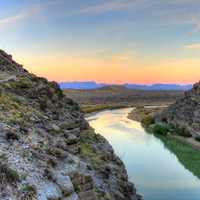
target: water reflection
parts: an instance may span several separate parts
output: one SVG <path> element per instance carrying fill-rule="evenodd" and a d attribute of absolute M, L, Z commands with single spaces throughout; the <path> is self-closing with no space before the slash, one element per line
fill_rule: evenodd
<path fill-rule="evenodd" d="M 138 190 L 145 198 L 145 200 L 200 200 L 200 180 L 184 167 L 183 162 L 180 162 L 174 151 L 169 151 L 165 142 L 165 144 L 159 139 L 152 135 L 146 133 L 139 123 L 131 120 L 127 119 L 127 115 L 132 109 L 119 109 L 121 110 L 105 111 L 101 112 L 88 117 L 90 124 L 95 130 L 106 138 L 112 145 L 115 151 L 121 158 L 125 164 L 131 181 L 135 183 Z"/>

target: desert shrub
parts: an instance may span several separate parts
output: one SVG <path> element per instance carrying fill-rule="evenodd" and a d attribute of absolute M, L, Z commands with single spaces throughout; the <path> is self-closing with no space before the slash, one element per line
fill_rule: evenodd
<path fill-rule="evenodd" d="M 56 82 L 49 82 L 48 84 L 49 90 L 49 92 L 52 91 L 54 95 L 55 93 L 59 98 L 63 98 L 64 96 L 63 91 L 62 90 Z"/>
<path fill-rule="evenodd" d="M 7 141 L 14 140 L 19 140 L 19 137 L 17 133 L 11 130 L 6 133 L 6 137 Z"/>
<path fill-rule="evenodd" d="M 54 168 L 57 166 L 57 162 L 55 158 L 49 158 L 47 162 L 48 165 Z"/>
<path fill-rule="evenodd" d="M 162 124 L 155 124 L 152 128 L 152 132 L 159 135 L 165 135 L 163 136 L 167 135 L 167 134 L 169 131 L 169 129 L 166 125 Z"/>
<path fill-rule="evenodd" d="M 59 148 L 53 147 L 51 147 L 47 149 L 46 152 L 51 155 L 61 159 L 66 157 L 67 155 L 65 151 Z"/>
<path fill-rule="evenodd" d="M 98 168 L 102 166 L 103 162 L 101 158 L 101 155 L 95 152 L 94 151 L 94 150 L 91 144 L 82 143 L 80 147 L 80 154 L 85 157 L 89 159 L 91 163 L 94 168 Z"/>
<path fill-rule="evenodd" d="M 177 135 L 185 137 L 191 137 L 192 135 L 191 134 L 186 128 L 182 127 L 181 128 L 177 127 L 178 128 L 174 128 L 176 129 L 174 130 Z"/>
<path fill-rule="evenodd" d="M 34 185 L 30 185 L 26 184 L 28 185 L 24 185 L 22 189 L 22 190 L 24 194 L 24 197 L 23 195 L 22 200 L 30 200 L 35 199 L 35 198 L 37 194 L 37 190 L 35 186 Z"/>
<path fill-rule="evenodd" d="M 8 182 L 10 183 L 14 183 L 20 180 L 20 177 L 17 171 L 7 166 L 9 165 L 5 164 L 2 164 L 1 162 L 0 167 L 0 171 L 1 179 L 3 179 Z"/>
<path fill-rule="evenodd" d="M 26 89 L 31 88 L 32 85 L 31 80 L 26 77 L 22 77 L 20 78 L 14 82 L 13 81 L 10 85 L 11 88 Z"/>
<path fill-rule="evenodd" d="M 43 111 L 47 111 L 46 110 L 48 106 L 47 105 L 47 99 L 41 98 L 39 100 L 40 109 Z"/>
<path fill-rule="evenodd" d="M 142 125 L 147 128 L 148 127 L 153 124 L 155 123 L 155 121 L 153 117 L 149 115 L 145 116 L 142 120 Z"/>

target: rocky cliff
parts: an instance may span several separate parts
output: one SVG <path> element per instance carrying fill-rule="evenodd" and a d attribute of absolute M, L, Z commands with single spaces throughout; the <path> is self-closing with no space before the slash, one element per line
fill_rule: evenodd
<path fill-rule="evenodd" d="M 194 85 L 192 90 L 185 92 L 185 94 L 183 98 L 179 100 L 174 104 L 164 111 L 161 115 L 161 121 L 166 122 L 171 126 L 175 128 L 180 131 L 180 130 L 190 134 L 194 136 L 200 135 L 200 82 Z"/>
<path fill-rule="evenodd" d="M 23 67 L 12 60 L 12 56 L 8 55 L 4 51 L 0 51 L 0 200 L 7 200 L 79 200 L 135 200 L 139 199 L 133 185 L 129 183 L 126 171 L 122 162 L 114 153 L 112 148 L 104 138 L 94 133 L 85 120 L 82 113 L 79 108 L 78 104 L 66 97 L 56 83 L 48 81 L 27 72 Z"/>

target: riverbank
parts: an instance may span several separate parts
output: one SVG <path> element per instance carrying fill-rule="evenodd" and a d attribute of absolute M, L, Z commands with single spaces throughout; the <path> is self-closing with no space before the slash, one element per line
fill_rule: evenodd
<path fill-rule="evenodd" d="M 170 135 L 166 136 L 158 136 L 157 134 L 157 138 L 158 138 L 163 142 L 164 146 L 168 149 L 174 154 L 175 154 L 177 158 L 184 166 L 187 169 L 191 172 L 197 177 L 200 178 L 200 167 L 199 169 L 200 163 L 200 150 L 199 152 L 200 147 L 199 144 L 196 144 L 197 142 L 192 141 L 191 138 L 186 139 L 179 136 L 174 136 Z"/>
<path fill-rule="evenodd" d="M 159 106 L 151 107 L 152 106 L 146 107 L 139 107 L 135 108 L 128 114 L 128 118 L 132 120 L 137 121 L 142 123 L 142 125 L 148 129 L 149 128 L 145 126 L 150 126 L 150 123 L 153 123 L 153 119 L 155 116 L 160 114 L 167 106 L 165 105 L 161 106 Z M 175 139 L 181 142 L 182 143 L 192 146 L 192 148 L 200 150 L 200 142 L 198 141 L 193 137 L 184 137 L 175 133 L 173 134 L 169 133 L 167 134 L 168 138 Z"/>
<path fill-rule="evenodd" d="M 167 105 L 160 105 L 158 106 L 139 106 L 135 108 L 128 114 L 128 118 L 132 120 L 139 121 L 137 122 L 142 122 L 143 120 L 144 119 L 148 117 L 153 117 L 157 114 L 161 113 L 164 109 L 165 107 L 166 109 Z"/>
<path fill-rule="evenodd" d="M 82 111 L 86 114 L 88 114 L 100 111 L 108 110 L 112 110 L 117 109 L 126 108 L 130 107 L 130 106 L 118 104 L 82 104 L 81 106 L 80 104 Z"/>
<path fill-rule="evenodd" d="M 199 171 L 200 151 L 194 149 L 189 145 L 187 145 L 173 138 L 169 138 L 165 136 L 158 136 L 156 137 L 152 134 L 148 134 L 141 126 L 138 122 L 127 119 L 127 115 L 132 111 L 131 107 L 126 109 L 108 110 L 105 112 L 98 112 L 88 116 L 87 120 L 96 131 L 98 133 L 107 139 L 112 146 L 117 155 L 121 158 L 124 163 L 127 170 L 130 181 L 136 183 L 137 190 L 145 199 L 152 200 L 186 200 L 190 199 L 195 200 L 199 200 L 200 190 L 199 192 L 200 182 L 200 175 Z"/>
<path fill-rule="evenodd" d="M 123 104 L 125 103 L 117 104 L 111 104 L 103 103 L 101 104 L 80 104 L 80 106 L 82 110 L 85 114 L 88 114 L 101 111 L 107 110 L 111 110 L 127 108 L 134 107 L 134 105 L 130 104 Z M 163 109 L 168 106 L 166 105 L 162 105 L 156 106 L 149 104 L 147 105 L 135 105 L 137 109 L 135 109 L 131 112 L 129 117 L 132 119 L 134 119 L 137 121 L 141 121 L 142 118 L 143 120 L 144 114 L 150 114 L 157 113 L 161 111 L 162 111 L 162 107 Z M 144 106 L 145 106 L 145 110 L 143 110 Z"/>

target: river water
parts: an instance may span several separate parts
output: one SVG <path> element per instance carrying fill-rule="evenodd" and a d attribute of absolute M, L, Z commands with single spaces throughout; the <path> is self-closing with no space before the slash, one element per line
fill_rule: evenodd
<path fill-rule="evenodd" d="M 116 153 L 123 161 L 126 167 L 131 182 L 135 183 L 138 193 L 142 195 L 145 200 L 200 200 L 200 180 L 196 177 L 179 162 L 176 155 L 165 147 L 161 140 L 160 140 L 153 135 L 146 133 L 139 123 L 128 119 L 127 116 L 131 109 L 131 108 L 123 109 L 108 111 L 103 111 L 92 115 L 86 118 L 95 131 L 105 137 L 113 147 Z"/>

